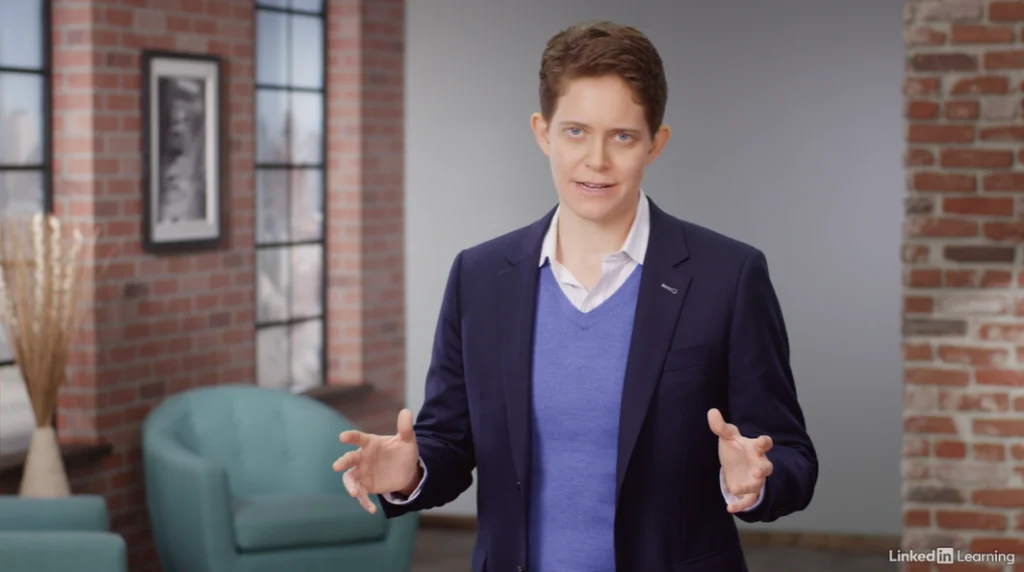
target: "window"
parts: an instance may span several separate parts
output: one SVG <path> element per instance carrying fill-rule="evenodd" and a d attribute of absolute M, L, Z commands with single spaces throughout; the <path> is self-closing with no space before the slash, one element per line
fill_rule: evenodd
<path fill-rule="evenodd" d="M 325 208 L 325 78 L 326 74 L 324 9 L 321 0 L 256 0 L 256 128 L 255 217 L 256 295 L 256 367 L 258 385 L 299 392 L 323 385 L 325 374 Z"/>
<path fill-rule="evenodd" d="M 0 0 L 0 217 L 26 216 L 50 210 L 50 119 L 49 2 L 42 0 Z M 0 454 L 27 450 L 35 420 L 20 371 L 15 365 L 4 327 L 0 327 Z"/>

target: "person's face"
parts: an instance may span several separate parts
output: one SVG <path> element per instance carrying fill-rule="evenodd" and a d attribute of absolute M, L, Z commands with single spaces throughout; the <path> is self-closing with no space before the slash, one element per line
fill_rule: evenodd
<path fill-rule="evenodd" d="M 636 102 L 633 93 L 626 83 L 615 75 L 570 80 L 548 124 L 538 112 L 531 117 L 531 124 L 539 145 L 549 158 L 554 181 L 561 204 L 577 217 L 598 223 L 608 222 L 625 213 L 631 213 L 637 199 L 645 168 L 657 158 L 670 136 L 668 126 L 662 126 L 652 139 L 642 105 Z"/>

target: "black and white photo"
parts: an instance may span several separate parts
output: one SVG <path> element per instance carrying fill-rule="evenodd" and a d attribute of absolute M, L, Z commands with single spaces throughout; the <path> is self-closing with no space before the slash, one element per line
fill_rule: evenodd
<path fill-rule="evenodd" d="M 148 51 L 143 53 L 143 117 L 145 176 L 143 203 L 144 244 L 150 252 L 170 252 L 216 245 L 221 237 L 220 140 L 220 62 L 213 56 Z"/>

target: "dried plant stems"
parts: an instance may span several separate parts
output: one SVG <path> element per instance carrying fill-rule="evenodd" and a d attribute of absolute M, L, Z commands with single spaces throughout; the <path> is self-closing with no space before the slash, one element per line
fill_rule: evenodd
<path fill-rule="evenodd" d="M 24 379 L 35 416 L 37 428 L 51 425 L 60 386 L 64 381 L 73 338 L 83 314 L 79 305 L 83 288 L 82 271 L 84 266 L 79 257 L 84 239 L 77 229 L 69 236 L 64 236 L 61 220 L 53 215 L 38 214 L 29 221 L 7 219 L 0 228 L 0 312 L 15 359 Z"/>

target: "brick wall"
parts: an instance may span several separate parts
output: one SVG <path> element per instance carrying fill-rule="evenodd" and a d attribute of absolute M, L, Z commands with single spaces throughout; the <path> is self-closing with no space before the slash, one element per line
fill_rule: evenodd
<path fill-rule="evenodd" d="M 907 195 L 903 253 L 904 273 L 904 492 L 905 544 L 907 548 L 952 545 L 977 552 L 1010 551 L 1024 553 L 1024 300 L 1020 244 L 1024 230 L 1024 2 L 965 0 L 927 1 L 908 1 L 905 12 L 905 39 L 908 53 L 905 86 Z"/>
<path fill-rule="evenodd" d="M 144 416 L 167 396 L 188 388 L 225 383 L 254 383 L 254 278 L 254 0 L 84 0 L 52 1 L 54 173 L 55 212 L 99 232 L 96 256 L 105 258 L 91 272 L 90 309 L 70 365 L 68 383 L 60 399 L 58 427 L 64 441 L 109 442 L 114 451 L 99 464 L 71 471 L 73 492 L 106 495 L 115 529 L 127 539 L 131 571 L 157 570 L 143 491 L 139 426 Z M 329 0 L 328 47 L 328 261 L 328 382 L 342 386 L 371 382 L 378 390 L 341 409 L 365 428 L 380 431 L 393 430 L 395 412 L 404 398 L 402 161 L 403 0 Z M 140 56 L 146 48 L 214 54 L 223 58 L 225 239 L 219 250 L 202 253 L 158 256 L 143 252 L 140 221 L 142 201 Z M 11 493 L 18 483 L 6 482 L 0 488 Z"/>
<path fill-rule="evenodd" d="M 348 411 L 369 431 L 394 432 L 397 411 L 404 400 L 405 373 L 403 168 L 404 106 L 404 0 L 330 0 L 328 30 L 328 179 L 331 191 L 328 200 L 328 383 L 346 385 L 370 382 L 376 390 L 372 397 Z"/>

